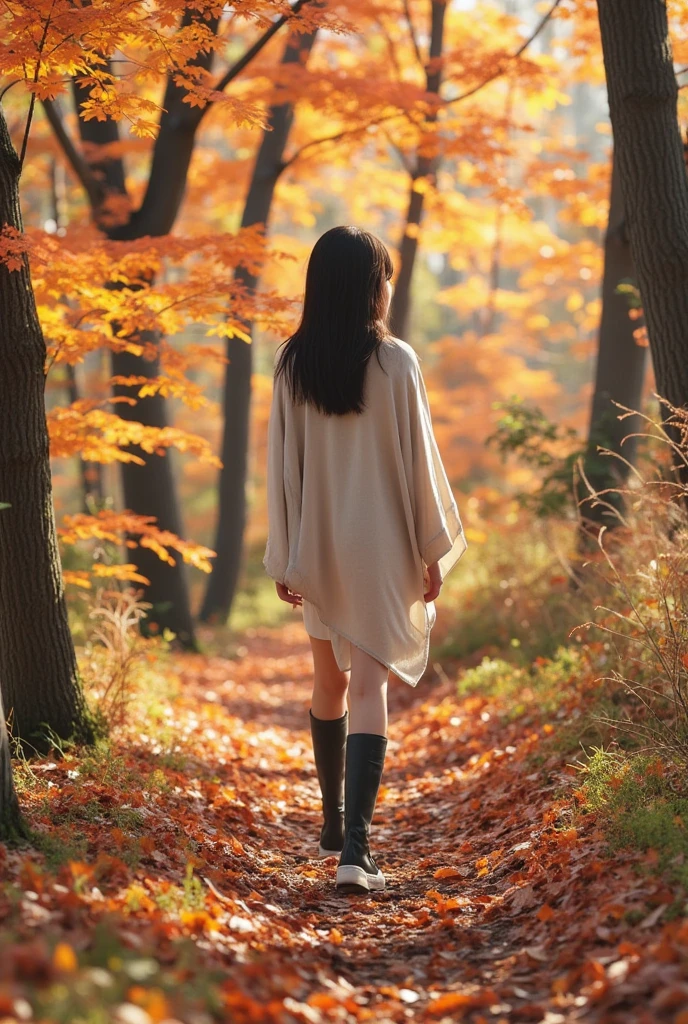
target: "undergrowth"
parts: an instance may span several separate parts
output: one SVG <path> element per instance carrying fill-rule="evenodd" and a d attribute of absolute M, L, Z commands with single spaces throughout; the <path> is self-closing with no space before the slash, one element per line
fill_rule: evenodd
<path fill-rule="evenodd" d="M 656 755 L 638 753 L 629 755 L 599 748 L 594 750 L 586 764 L 580 766 L 583 782 L 575 795 L 582 812 L 596 812 L 603 823 L 612 848 L 636 848 L 648 854 L 647 869 L 658 870 L 688 891 L 688 795 L 681 779 Z"/>

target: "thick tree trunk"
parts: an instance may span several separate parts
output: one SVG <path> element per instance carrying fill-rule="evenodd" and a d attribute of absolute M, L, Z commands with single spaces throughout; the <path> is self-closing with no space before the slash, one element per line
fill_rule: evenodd
<path fill-rule="evenodd" d="M 646 321 L 658 393 L 676 407 L 688 405 L 688 183 L 677 117 L 677 90 L 668 32 L 665 0 L 598 0 L 598 7 L 615 150 L 632 255 Z"/>
<path fill-rule="evenodd" d="M 54 518 L 44 397 L 45 344 L 36 311 L 27 259 L 19 269 L 10 271 L 3 263 L 0 269 L 0 498 L 11 506 L 0 513 L 0 674 L 5 706 L 13 731 L 29 748 L 48 749 L 50 731 L 63 739 L 92 740 L 92 729 L 78 680 L 74 650 L 68 624 Z M 20 167 L 0 109 L 0 224 L 22 231 L 18 188 Z"/>
<path fill-rule="evenodd" d="M 616 453 L 632 464 L 637 446 L 632 436 L 641 425 L 637 416 L 619 420 L 620 410 L 612 403 L 617 402 L 631 409 L 640 409 L 645 371 L 647 349 L 636 343 L 633 333 L 639 324 L 629 317 L 629 304 L 627 296 L 618 292 L 619 283 L 635 279 L 617 165 L 613 161 L 609 213 L 604 249 L 604 266 L 602 288 L 602 310 L 598 338 L 597 361 L 585 466 L 586 477 L 596 491 L 623 486 L 628 476 L 628 467 L 619 459 L 598 454 L 598 445 Z M 584 532 L 593 531 L 596 538 L 600 525 L 614 526 L 617 521 L 600 505 L 595 505 L 585 500 L 589 492 L 582 486 L 579 494 Z M 618 504 L 613 494 L 604 499 Z"/>
<path fill-rule="evenodd" d="M 218 516 L 215 543 L 216 554 L 200 616 L 204 622 L 225 622 L 229 614 L 240 576 L 246 516 L 246 489 L 250 432 L 251 383 L 253 368 L 253 345 L 232 337 L 228 340 L 223 405 L 224 419 L 221 458 L 223 464 L 218 481 Z M 242 216 L 242 228 L 264 223 L 267 228 L 273 199 L 294 114 L 293 103 L 272 105 L 267 118 L 269 128 L 263 135 Z M 307 61 L 315 39 L 315 33 L 293 36 L 286 46 L 281 63 L 283 67 Z M 250 292 L 254 291 L 260 278 L 240 266 L 235 274 L 236 280 Z M 245 330 L 252 336 L 254 324 L 248 323 Z"/>
<path fill-rule="evenodd" d="M 13 783 L 11 757 L 8 734 L 6 728 L 2 694 L 0 689 L 0 842 L 12 842 L 27 836 L 27 831 L 21 817 Z"/>
<path fill-rule="evenodd" d="M 429 157 L 418 155 L 411 175 L 406 222 L 400 250 L 399 268 L 390 310 L 390 327 L 395 336 L 404 339 L 407 333 L 411 296 L 411 285 L 418 248 L 419 231 L 423 213 L 425 191 L 417 191 L 417 183 L 422 179 L 434 183 L 437 170 L 437 160 Z M 426 78 L 426 92 L 438 97 L 441 84 L 441 60 L 443 51 L 444 25 L 447 4 L 445 0 L 433 0 L 431 11 L 431 30 L 428 68 Z M 432 112 L 427 119 L 431 123 L 435 123 L 438 113 Z"/>

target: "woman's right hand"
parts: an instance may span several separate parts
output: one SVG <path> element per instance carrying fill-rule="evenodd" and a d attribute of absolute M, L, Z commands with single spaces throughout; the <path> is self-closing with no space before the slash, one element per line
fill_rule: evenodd
<path fill-rule="evenodd" d="M 442 579 L 439 567 L 439 563 L 437 561 L 427 568 L 426 575 L 424 599 L 426 603 L 433 601 L 439 596 L 442 584 Z"/>

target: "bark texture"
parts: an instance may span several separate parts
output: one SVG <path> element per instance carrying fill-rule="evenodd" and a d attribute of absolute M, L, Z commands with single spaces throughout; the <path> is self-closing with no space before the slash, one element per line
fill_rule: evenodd
<path fill-rule="evenodd" d="M 223 408 L 224 419 L 221 456 L 222 466 L 218 482 L 218 517 L 214 547 L 216 554 L 200 615 L 202 621 L 211 622 L 225 621 L 229 614 L 240 576 L 246 517 L 246 489 L 250 432 L 251 385 L 253 369 L 253 345 L 236 338 L 227 340 L 226 356 L 229 360 L 225 373 Z M 293 102 L 271 105 L 268 114 L 268 129 L 263 134 L 243 211 L 242 228 L 264 223 L 267 229 L 275 188 L 281 171 L 284 154 L 294 116 Z M 281 63 L 283 68 L 307 61 L 314 43 L 316 33 L 292 36 L 285 48 Z M 240 266 L 234 278 L 249 292 L 255 291 L 260 277 Z M 253 323 L 248 323 L 245 331 L 253 336 Z"/>
<path fill-rule="evenodd" d="M 27 832 L 22 820 L 13 783 L 11 758 L 8 734 L 6 729 L 2 693 L 0 689 L 0 842 L 10 842 L 27 836 Z"/>
<path fill-rule="evenodd" d="M 14 732 L 28 748 L 49 749 L 49 731 L 64 739 L 92 740 L 92 731 L 77 676 L 75 655 L 67 619 L 54 516 L 44 398 L 45 346 L 31 285 L 27 258 L 17 271 L 0 264 L 0 452 L 0 499 L 11 506 L 0 513 L 0 676 L 5 708 Z M 20 166 L 0 109 L 0 224 L 22 231 L 18 189 Z"/>
<path fill-rule="evenodd" d="M 405 339 L 407 333 L 412 279 L 418 247 L 418 237 L 423 211 L 425 192 L 416 190 L 416 185 L 420 178 L 434 183 L 437 170 L 437 158 L 418 154 L 411 172 L 411 178 L 405 227 L 399 254 L 399 268 L 390 310 L 390 324 L 392 332 L 398 338 Z M 443 49 L 445 15 L 447 6 L 446 0 L 433 0 L 431 8 L 431 26 L 429 60 L 426 71 L 426 92 L 432 96 L 439 96 L 441 81 L 441 61 Z M 427 119 L 430 124 L 437 120 L 437 111 L 432 111 Z"/>
<path fill-rule="evenodd" d="M 617 163 L 613 160 L 608 225 L 605 240 L 602 291 L 602 312 L 599 330 L 597 358 L 585 468 L 587 478 L 596 491 L 623 486 L 628 476 L 628 469 L 621 460 L 597 454 L 598 445 L 618 453 L 632 464 L 637 446 L 631 435 L 640 428 L 637 416 L 619 420 L 620 410 L 612 403 L 617 402 L 631 409 L 640 409 L 645 373 L 647 349 L 636 343 L 633 332 L 640 324 L 630 319 L 628 297 L 618 292 L 619 283 L 635 280 L 635 272 L 631 255 Z M 585 530 L 592 528 L 596 537 L 600 525 L 615 526 L 615 521 L 602 507 L 585 501 L 588 490 L 580 488 L 581 510 Z"/>
<path fill-rule="evenodd" d="M 677 88 L 668 33 L 666 3 L 662 0 L 597 0 L 615 151 L 632 256 L 646 321 L 658 393 L 677 407 L 688 405 L 688 183 L 677 116 Z"/>

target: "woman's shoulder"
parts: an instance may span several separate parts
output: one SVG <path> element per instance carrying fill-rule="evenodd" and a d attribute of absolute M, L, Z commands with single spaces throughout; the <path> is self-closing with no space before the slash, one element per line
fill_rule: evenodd
<path fill-rule="evenodd" d="M 408 373 L 419 366 L 419 359 L 418 355 L 411 345 L 401 339 L 391 336 L 381 344 L 381 348 L 388 356 L 390 362 L 397 367 L 401 373 Z"/>

